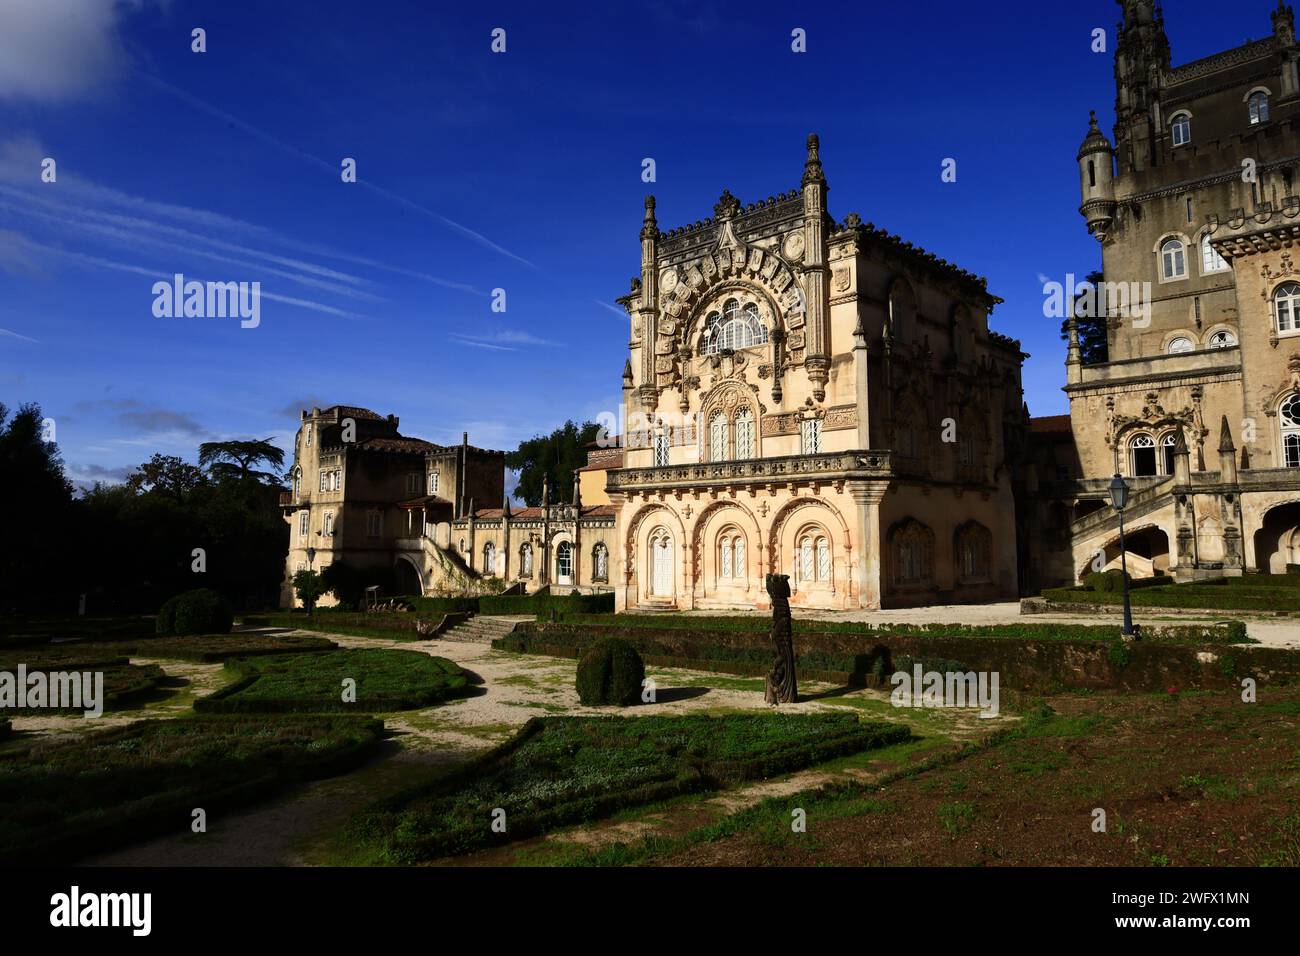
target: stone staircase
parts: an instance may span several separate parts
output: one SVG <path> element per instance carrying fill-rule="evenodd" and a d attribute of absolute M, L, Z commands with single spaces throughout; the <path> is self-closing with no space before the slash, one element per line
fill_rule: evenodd
<path fill-rule="evenodd" d="M 490 644 L 493 640 L 511 633 L 517 625 L 535 619 L 527 616 L 493 616 L 475 615 L 464 622 L 438 636 L 435 640 L 439 641 L 443 640 L 467 643 Z"/>

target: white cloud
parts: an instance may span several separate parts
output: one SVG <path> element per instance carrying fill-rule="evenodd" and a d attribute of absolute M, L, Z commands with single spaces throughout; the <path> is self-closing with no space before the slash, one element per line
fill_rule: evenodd
<path fill-rule="evenodd" d="M 124 12 L 141 7 L 141 0 L 5 0 L 0 5 L 0 98 L 49 102 L 74 100 L 98 91 L 122 72 L 128 60 L 116 28 Z"/>

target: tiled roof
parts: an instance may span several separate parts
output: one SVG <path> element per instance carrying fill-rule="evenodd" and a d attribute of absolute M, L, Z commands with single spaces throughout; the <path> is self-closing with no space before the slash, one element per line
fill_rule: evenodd
<path fill-rule="evenodd" d="M 396 503 L 398 507 L 411 509 L 421 507 L 428 507 L 432 505 L 452 506 L 449 500 L 436 495 L 426 495 L 419 497 L 410 499 Z"/>
<path fill-rule="evenodd" d="M 1031 433 L 1040 434 L 1050 433 L 1067 434 L 1071 433 L 1071 419 L 1068 415 L 1063 415 L 1032 417 L 1029 420 L 1029 429 Z"/>
<path fill-rule="evenodd" d="M 620 450 L 617 454 L 607 455 L 595 461 L 590 461 L 585 465 L 575 470 L 579 472 L 597 471 L 606 470 L 623 467 L 623 462 L 624 458 L 623 454 Z"/>
<path fill-rule="evenodd" d="M 337 410 L 341 418 L 346 417 L 357 419 L 383 420 L 385 416 L 382 416 L 372 410 L 357 406 L 335 405 L 322 410 L 322 414 L 328 414 Z"/>

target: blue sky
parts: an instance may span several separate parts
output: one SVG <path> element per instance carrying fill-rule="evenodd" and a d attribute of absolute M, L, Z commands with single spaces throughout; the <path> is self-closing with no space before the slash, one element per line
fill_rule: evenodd
<path fill-rule="evenodd" d="M 1109 134 L 1113 103 L 1112 55 L 1091 53 L 1091 29 L 1105 27 L 1111 51 L 1119 8 L 1114 2 L 752 3 L 447 4 L 410 0 L 0 0 L 0 402 L 38 401 L 53 420 L 70 474 L 79 482 L 117 478 L 156 451 L 193 458 L 200 440 L 273 436 L 287 448 L 301 407 L 348 402 L 399 415 L 406 434 L 506 448 L 563 422 L 617 409 L 629 327 L 614 301 L 638 269 L 643 194 L 655 192 L 662 229 L 707 217 L 724 186 L 746 203 L 799 185 L 805 134 L 818 131 L 835 219 L 851 211 L 981 276 L 1003 299 L 992 326 L 1024 343 L 1026 398 L 1034 415 L 1066 412 L 1058 321 L 1042 318 L 1042 278 L 1087 273 L 1101 258 L 1080 217 L 1075 154 L 1094 107 Z M 1170 1 L 1165 17 L 1177 64 L 1268 33 L 1270 0 L 1245 0 L 1226 14 L 1208 0 Z M 152 283 L 180 272 L 189 279 L 262 283 L 261 325 L 242 329 L 237 319 L 154 317 Z M 356 158 L 358 183 L 341 182 L 342 158 Z M 940 182 L 943 158 L 958 160 L 957 183 Z M 191 52 L 192 28 L 207 30 L 207 53 Z M 40 182 L 43 158 L 57 160 L 57 182 Z M 807 53 L 791 52 L 792 29 L 807 30 Z M 492 54 L 490 32 L 506 29 L 506 53 Z M 656 159 L 657 182 L 641 182 L 643 158 Z M 506 312 L 490 310 L 492 289 L 506 289 Z"/>

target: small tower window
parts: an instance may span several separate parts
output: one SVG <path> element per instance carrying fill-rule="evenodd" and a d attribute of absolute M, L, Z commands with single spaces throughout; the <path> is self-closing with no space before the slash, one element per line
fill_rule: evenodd
<path fill-rule="evenodd" d="M 1226 270 L 1229 266 L 1225 259 L 1211 246 L 1209 234 L 1205 233 L 1200 240 L 1201 248 L 1202 271 L 1206 273 Z"/>
<path fill-rule="evenodd" d="M 1194 350 L 1194 343 L 1188 336 L 1178 336 L 1168 342 L 1167 349 L 1167 353 L 1172 354 L 1190 352 Z"/>
<path fill-rule="evenodd" d="M 1175 147 L 1185 145 L 1190 142 L 1190 114 L 1182 113 L 1172 119 L 1171 128 L 1172 142 Z"/>
<path fill-rule="evenodd" d="M 1251 125 L 1257 125 L 1268 121 L 1269 115 L 1269 99 L 1268 94 L 1262 91 L 1258 91 L 1250 95 L 1248 102 L 1250 122 Z"/>
<path fill-rule="evenodd" d="M 1091 158 L 1088 162 L 1088 175 L 1090 188 L 1095 188 L 1096 184 L 1095 162 Z"/>
<path fill-rule="evenodd" d="M 1282 285 L 1274 292 L 1274 310 L 1276 326 L 1278 332 L 1300 331 L 1300 284 L 1291 282 Z"/>

